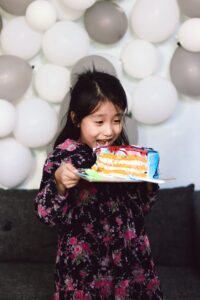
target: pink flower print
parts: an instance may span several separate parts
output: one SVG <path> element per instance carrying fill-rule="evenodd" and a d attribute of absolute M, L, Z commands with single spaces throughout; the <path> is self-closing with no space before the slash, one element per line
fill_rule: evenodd
<path fill-rule="evenodd" d="M 64 215 L 67 213 L 68 209 L 68 205 L 67 204 L 63 207 L 62 211 Z"/>
<path fill-rule="evenodd" d="M 149 248 L 150 247 L 149 240 L 146 234 L 144 237 L 144 243 L 147 248 Z"/>
<path fill-rule="evenodd" d="M 125 288 L 123 287 L 118 287 L 120 288 L 115 288 L 115 295 L 116 297 L 120 297 L 121 300 L 121 297 L 125 297 L 126 293 Z"/>
<path fill-rule="evenodd" d="M 80 245 L 76 245 L 74 248 L 74 256 L 76 257 L 82 253 L 82 247 Z"/>
<path fill-rule="evenodd" d="M 56 293 L 55 292 L 53 299 L 54 300 L 59 300 L 59 295 Z"/>
<path fill-rule="evenodd" d="M 94 230 L 93 225 L 94 224 L 87 224 L 85 227 L 85 232 L 91 234 L 93 233 L 93 228 Z"/>
<path fill-rule="evenodd" d="M 158 279 L 159 278 L 154 278 L 152 279 L 151 279 L 149 283 L 148 283 L 146 288 L 148 289 L 146 290 L 152 290 L 150 291 L 157 289 L 157 287 L 158 287 L 160 283 Z"/>
<path fill-rule="evenodd" d="M 84 300 L 84 294 L 83 290 L 77 290 L 74 295 L 76 300 Z"/>
<path fill-rule="evenodd" d="M 116 219 L 115 220 L 118 225 L 119 226 L 123 224 L 123 222 L 121 218 L 120 217 L 116 217 Z"/>
<path fill-rule="evenodd" d="M 38 206 L 38 213 L 40 217 L 46 217 L 48 215 L 49 211 L 49 210 L 44 208 L 40 203 Z"/>
<path fill-rule="evenodd" d="M 73 291 L 74 289 L 73 285 L 73 281 L 71 280 L 69 280 L 67 284 L 67 290 L 69 291 Z"/>
<path fill-rule="evenodd" d="M 45 171 L 49 173 L 51 168 L 52 168 L 53 164 L 53 162 L 49 161 L 45 164 L 44 168 L 44 172 Z"/>
<path fill-rule="evenodd" d="M 104 244 L 105 243 L 109 243 L 112 239 L 112 237 L 110 236 L 105 236 L 103 239 Z"/>
<path fill-rule="evenodd" d="M 111 293 L 113 285 L 112 281 L 108 279 L 104 279 L 102 280 L 97 280 L 95 283 L 95 287 L 99 289 L 100 289 L 100 294 L 104 297 L 108 296 Z"/>
<path fill-rule="evenodd" d="M 87 243 L 83 243 L 82 245 L 82 249 L 86 252 L 90 254 L 92 253 L 92 252 L 88 244 Z"/>
<path fill-rule="evenodd" d="M 124 232 L 124 237 L 126 240 L 130 240 L 136 237 L 136 235 L 134 231 L 129 229 Z"/>
<path fill-rule="evenodd" d="M 119 265 L 121 261 L 121 252 L 117 253 L 113 253 L 112 258 L 113 256 L 113 261 L 115 265 Z"/>
<path fill-rule="evenodd" d="M 79 273 L 82 278 L 84 278 L 89 274 L 86 272 L 81 270 Z"/>
<path fill-rule="evenodd" d="M 72 245 L 76 245 L 77 243 L 77 238 L 73 236 L 73 238 L 72 236 L 69 240 L 69 244 Z"/>
<path fill-rule="evenodd" d="M 76 145 L 71 142 L 71 141 L 67 139 L 66 141 L 59 145 L 59 149 L 60 149 L 64 150 L 65 149 L 69 151 L 72 151 L 76 149 Z"/>

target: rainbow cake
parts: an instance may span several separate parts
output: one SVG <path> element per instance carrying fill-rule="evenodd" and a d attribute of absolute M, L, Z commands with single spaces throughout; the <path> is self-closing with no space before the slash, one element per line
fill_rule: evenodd
<path fill-rule="evenodd" d="M 140 147 L 131 145 L 126 146 L 101 146 L 95 149 L 96 155 L 97 156 L 96 163 L 92 166 L 92 170 L 97 172 L 102 176 L 107 176 L 129 178 L 155 179 L 159 178 L 158 172 L 159 160 L 159 153 L 151 148 Z"/>

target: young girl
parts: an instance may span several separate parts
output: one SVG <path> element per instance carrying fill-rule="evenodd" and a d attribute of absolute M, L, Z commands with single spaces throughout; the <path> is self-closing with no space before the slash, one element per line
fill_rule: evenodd
<path fill-rule="evenodd" d="M 159 300 L 163 299 L 151 254 L 149 243 L 144 227 L 144 216 L 155 201 L 158 188 L 157 184 L 137 183 L 93 183 L 80 179 L 76 172 L 77 168 L 90 168 L 95 162 L 94 148 L 101 145 L 115 145 L 128 144 L 128 140 L 123 129 L 124 117 L 127 106 L 127 101 L 125 93 L 118 79 L 105 73 L 95 71 L 89 72 L 80 75 L 71 92 L 71 99 L 68 111 L 66 125 L 56 140 L 54 149 L 45 162 L 41 186 L 36 198 L 36 208 L 38 217 L 45 223 L 49 225 L 57 225 L 59 233 L 57 252 L 55 276 L 55 291 L 54 300 L 72 299 L 77 300 L 119 299 L 140 300 Z"/>

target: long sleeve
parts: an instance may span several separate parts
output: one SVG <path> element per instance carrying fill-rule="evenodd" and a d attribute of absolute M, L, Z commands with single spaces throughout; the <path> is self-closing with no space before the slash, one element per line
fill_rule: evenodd
<path fill-rule="evenodd" d="M 57 224 L 61 224 L 65 222 L 70 206 L 69 200 L 71 193 L 74 188 L 70 189 L 66 189 L 65 195 L 60 195 L 57 190 L 56 183 L 54 176 L 55 171 L 59 167 L 62 162 L 71 162 L 75 168 L 90 168 L 94 163 L 96 159 L 95 155 L 91 148 L 86 145 L 81 144 L 71 140 L 66 140 L 63 144 L 59 145 L 48 157 L 45 162 L 43 170 L 43 174 L 39 190 L 35 200 L 35 205 L 36 213 L 39 219 L 43 222 L 47 224 L 52 226 Z"/>
<path fill-rule="evenodd" d="M 145 216 L 148 212 L 149 212 L 151 208 L 157 200 L 157 197 L 159 188 L 158 184 L 152 183 L 143 182 L 138 184 L 138 189 L 137 191 L 140 202 L 142 206 L 142 209 Z"/>

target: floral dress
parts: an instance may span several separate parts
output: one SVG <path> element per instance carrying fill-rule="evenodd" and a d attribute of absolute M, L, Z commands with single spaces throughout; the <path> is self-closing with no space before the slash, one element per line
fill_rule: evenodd
<path fill-rule="evenodd" d="M 45 162 L 41 184 L 36 200 L 36 213 L 40 220 L 49 225 L 58 227 L 58 236 L 57 255 L 55 265 L 55 289 L 54 300 L 90 300 L 111 299 L 120 300 L 124 299 L 139 300 L 159 300 L 163 299 L 159 281 L 155 271 L 154 263 L 152 259 L 149 241 L 144 229 L 144 217 L 156 199 L 157 185 L 153 183 L 153 190 L 149 193 L 146 183 L 97 183 L 80 180 L 77 186 L 67 190 L 63 196 L 58 194 L 54 176 L 55 171 L 62 162 L 70 162 L 77 168 L 87 168 L 93 165 L 96 158 L 91 148 L 73 140 L 67 139 L 64 143 L 60 144 L 49 156 Z"/>

